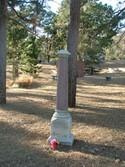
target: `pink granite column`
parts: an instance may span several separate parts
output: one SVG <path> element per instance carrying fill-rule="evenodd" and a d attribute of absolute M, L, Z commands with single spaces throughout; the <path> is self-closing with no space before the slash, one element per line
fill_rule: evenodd
<path fill-rule="evenodd" d="M 60 143 L 66 145 L 72 145 L 74 140 L 74 137 L 72 133 L 71 134 L 72 120 L 70 113 L 68 111 L 68 56 L 71 54 L 66 50 L 61 50 L 58 52 L 59 56 L 58 67 L 57 66 L 58 72 L 57 89 L 57 94 L 56 107 L 55 112 L 52 117 L 51 120 L 51 134 L 48 140 L 50 141 L 51 139 L 56 138 L 59 142 Z"/>
<path fill-rule="evenodd" d="M 58 64 L 57 68 L 58 74 L 57 89 L 57 94 L 56 107 L 57 111 L 64 110 L 62 111 L 67 111 L 68 107 L 68 57 L 70 53 L 69 52 L 64 50 L 61 50 L 58 52 L 59 56 Z"/>

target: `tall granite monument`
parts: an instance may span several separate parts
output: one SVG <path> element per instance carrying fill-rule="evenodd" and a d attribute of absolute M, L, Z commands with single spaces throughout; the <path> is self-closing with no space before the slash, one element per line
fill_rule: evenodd
<path fill-rule="evenodd" d="M 59 57 L 57 70 L 58 72 L 57 89 L 57 94 L 56 107 L 55 112 L 52 117 L 51 122 L 51 134 L 50 138 L 56 138 L 61 144 L 66 145 L 72 145 L 74 140 L 74 138 L 71 132 L 72 123 L 72 119 L 70 114 L 68 111 L 68 56 L 71 54 L 66 50 L 60 50 L 58 53 Z"/>

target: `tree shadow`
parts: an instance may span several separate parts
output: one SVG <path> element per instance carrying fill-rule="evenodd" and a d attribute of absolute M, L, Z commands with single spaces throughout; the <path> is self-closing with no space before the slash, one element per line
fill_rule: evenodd
<path fill-rule="evenodd" d="M 27 89 L 33 89 L 45 86 L 41 84 L 42 83 L 36 82 L 35 81 L 30 85 L 29 85 Z"/>
<path fill-rule="evenodd" d="M 54 157 L 50 156 L 48 152 L 44 150 L 42 150 L 42 146 L 39 147 L 41 147 L 40 149 L 36 149 L 35 145 L 29 145 L 28 143 L 29 139 L 32 140 L 39 138 L 44 139 L 46 136 L 43 134 L 42 133 L 40 137 L 37 133 L 33 133 L 33 132 L 29 134 L 25 129 L 17 127 L 12 126 L 6 122 L 7 123 L 0 122 L 0 163 L 0 167 L 25 167 L 23 166 L 32 167 L 36 167 L 36 166 L 40 167 L 40 166 L 44 167 L 48 165 L 48 158 L 50 159 L 50 163 L 52 161 L 54 161 Z"/>
<path fill-rule="evenodd" d="M 72 147 L 64 146 L 60 146 L 58 150 L 58 151 L 55 152 L 49 149 L 49 146 L 46 145 L 46 139 L 44 138 L 47 138 L 46 134 L 42 133 L 41 135 L 33 132 L 31 131 L 29 135 L 29 131 L 25 129 L 20 127 L 10 125 L 9 122 L 0 122 L 0 167 L 53 167 L 74 167 L 78 166 L 81 167 L 85 164 L 86 167 L 91 167 L 95 164 L 96 167 L 95 157 L 94 156 L 98 155 L 110 158 L 110 159 L 119 158 L 120 160 L 124 160 L 124 151 L 121 150 L 116 148 L 110 148 L 99 145 L 97 145 L 86 143 L 81 140 L 77 140 L 75 141 L 73 146 Z M 83 153 L 87 153 L 88 157 L 84 157 L 84 154 L 79 156 L 76 152 L 76 157 L 74 157 L 76 151 Z M 30 144 L 30 141 L 34 141 L 35 140 L 41 141 L 40 143 L 36 144 L 32 142 Z M 105 158 L 104 162 L 104 166 L 109 163 Z M 101 158 L 99 156 L 98 160 L 102 161 L 101 160 Z M 89 155 L 94 155 L 92 156 L 94 157 L 89 157 Z M 71 151 L 74 152 L 72 156 Z M 111 151 L 110 153 L 107 151 Z M 111 152 L 115 151 L 115 153 Z M 97 157 L 96 160 L 97 161 Z"/>
<path fill-rule="evenodd" d="M 7 123 L 0 122 L 0 167 L 70 167 L 73 161 L 75 163 L 74 167 L 78 164 L 81 164 L 80 160 L 76 159 L 75 159 L 72 157 L 68 158 L 68 156 L 57 156 L 60 155 L 59 152 L 55 153 L 51 150 L 50 150 L 48 145 L 46 144 L 46 140 L 43 138 L 46 138 L 46 136 L 43 132 L 40 137 L 37 133 L 35 133 L 31 132 L 29 136 L 29 134 L 26 130 L 19 127 L 16 127 L 12 126 L 6 122 Z M 39 143 L 35 145 L 36 144 L 29 143 L 29 141 L 33 141 L 34 139 L 39 141 L 41 140 L 40 145 Z M 89 162 L 89 157 L 88 160 Z"/>
<path fill-rule="evenodd" d="M 73 118 L 73 122 L 80 122 L 87 125 L 93 125 L 101 127 L 105 127 L 113 129 L 125 131 L 125 124 L 124 126 L 125 119 L 125 114 L 124 109 L 119 108 L 107 107 L 97 107 L 92 105 L 82 104 L 78 106 L 77 106 L 75 110 L 73 108 L 71 112 Z M 27 100 L 19 100 L 13 103 L 14 102 L 9 102 L 2 108 L 8 111 L 10 110 L 26 114 L 32 114 L 37 116 L 48 121 L 50 120 L 55 110 L 55 101 L 56 97 L 51 95 L 41 95 L 30 93 L 9 93 L 8 96 L 11 97 L 16 97 L 14 96 L 23 97 L 27 97 L 27 95 L 29 99 Z M 30 100 L 30 97 L 35 98 L 44 99 L 48 100 L 47 105 L 42 102 L 39 101 L 39 106 L 37 102 L 38 101 L 34 102 L 33 100 Z M 107 99 L 98 99 L 95 98 L 93 99 L 103 103 L 104 101 L 107 102 Z M 53 104 L 53 106 L 48 104 L 51 103 Z M 117 101 L 113 101 L 114 103 Z"/>
<path fill-rule="evenodd" d="M 31 92 L 23 93 L 25 92 L 21 93 L 18 92 L 14 93 L 15 92 L 12 93 L 8 92 L 7 94 L 8 98 L 13 97 L 25 97 L 23 98 L 28 97 L 30 101 L 30 97 L 32 100 L 32 98 L 37 99 L 41 99 L 52 100 L 54 102 L 56 100 L 56 96 L 54 94 L 53 96 L 51 92 L 50 96 L 49 93 L 44 95 L 43 95 L 41 91 L 41 94 L 39 94 Z"/>
<path fill-rule="evenodd" d="M 17 101 L 15 102 L 9 102 L 5 105 L 1 105 L 0 109 L 1 108 L 3 110 L 7 111 L 7 112 L 11 111 L 16 113 L 20 113 L 32 115 L 38 116 L 41 119 L 46 119 L 44 120 L 49 121 L 51 119 L 53 112 L 54 114 L 54 109 L 52 108 L 53 109 L 47 108 L 42 106 L 42 103 L 41 106 L 36 104 L 32 103 L 32 100 L 31 102 L 25 101 Z"/>
<path fill-rule="evenodd" d="M 124 72 L 124 76 L 119 76 L 121 75 L 114 77 L 116 76 L 112 76 L 112 74 L 106 74 L 111 77 L 111 79 L 107 81 L 106 78 L 106 76 L 100 76 L 96 75 L 92 76 L 87 76 L 83 78 L 83 80 L 86 84 L 96 86 L 108 86 L 108 85 L 112 86 L 112 87 L 117 85 L 121 86 L 125 85 L 125 74 Z M 77 83 L 81 84 L 80 81 Z"/>
<path fill-rule="evenodd" d="M 118 104 L 123 103 L 123 100 L 119 99 L 114 99 L 104 98 L 103 96 L 101 97 L 97 97 L 97 93 L 95 97 L 93 94 L 89 94 L 88 92 L 87 97 L 85 94 L 81 95 L 80 95 L 77 97 L 89 99 L 92 101 L 105 103 L 109 104 L 110 103 L 120 103 Z M 115 95 L 113 93 L 111 94 L 110 92 L 110 96 L 111 96 Z M 125 100 L 124 99 L 124 101 L 125 101 Z"/>
<path fill-rule="evenodd" d="M 92 154 L 93 155 L 106 157 L 112 159 L 118 159 L 122 161 L 124 161 L 125 159 L 125 150 L 123 150 L 120 148 L 114 146 L 97 144 L 89 143 L 82 140 L 80 140 L 76 139 L 74 142 L 73 146 L 70 146 L 66 147 L 62 145 L 59 147 L 59 151 L 63 152 L 62 151 L 68 152 L 67 151 L 71 152 L 69 151 L 78 151 L 82 153 Z"/>
<path fill-rule="evenodd" d="M 93 125 L 101 127 L 105 127 L 113 129 L 125 131 L 125 123 L 124 125 L 125 119 L 125 110 L 123 109 L 107 107 L 97 107 L 99 108 L 92 106 L 88 105 L 84 105 L 82 106 L 77 106 L 77 107 L 80 111 L 75 112 L 71 112 L 72 114 L 73 119 L 75 122 L 79 122 L 83 123 L 87 125 Z M 81 111 L 81 108 L 83 110 Z"/>

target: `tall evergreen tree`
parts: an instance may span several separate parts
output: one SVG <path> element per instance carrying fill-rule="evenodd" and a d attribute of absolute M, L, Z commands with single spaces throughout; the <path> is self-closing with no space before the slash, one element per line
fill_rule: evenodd
<path fill-rule="evenodd" d="M 68 94 L 68 103 L 69 107 L 75 107 L 76 103 L 76 60 L 77 54 L 78 38 L 79 32 L 80 16 L 80 0 L 71 0 L 70 5 L 70 21 L 68 35 L 67 47 L 68 51 L 72 54 L 69 57 L 69 73 L 68 88 L 69 86 L 68 91 L 69 91 Z"/>
<path fill-rule="evenodd" d="M 45 11 L 46 6 L 45 5 L 48 0 L 22 0 L 24 1 L 16 0 L 0 0 L 0 104 L 6 103 L 6 36 L 7 38 L 6 33 L 7 27 L 6 29 L 7 11 L 7 4 L 8 6 L 9 12 L 12 11 L 17 17 L 17 19 L 11 18 L 11 19 L 15 21 L 21 25 L 27 30 L 31 33 L 37 35 L 35 31 L 35 27 L 41 25 L 41 19 L 43 19 L 47 11 L 46 9 Z M 16 10 L 15 6 L 16 8 L 17 6 L 19 10 Z M 27 10 L 28 9 L 30 10 Z"/>
<path fill-rule="evenodd" d="M 5 104 L 6 102 L 6 27 L 7 11 L 7 1 L 5 0 L 0 0 L 0 104 Z"/>

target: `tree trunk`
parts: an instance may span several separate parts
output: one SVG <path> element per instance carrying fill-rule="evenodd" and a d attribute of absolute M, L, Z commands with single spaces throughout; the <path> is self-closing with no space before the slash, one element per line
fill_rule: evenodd
<path fill-rule="evenodd" d="M 76 105 L 76 67 L 77 51 L 78 40 L 79 32 L 80 15 L 80 0 L 71 0 L 70 5 L 70 21 L 68 35 L 67 47 L 68 51 L 72 54 L 69 57 L 69 73 L 68 88 L 69 86 L 68 91 L 68 103 L 69 107 L 75 107 Z"/>
<path fill-rule="evenodd" d="M 12 76 L 14 83 L 16 79 L 16 77 L 17 79 L 19 75 L 18 66 L 18 62 L 16 57 L 14 55 L 13 60 L 13 69 Z M 16 54 L 16 56 L 17 56 L 17 55 Z"/>
<path fill-rule="evenodd" d="M 50 60 L 50 55 L 48 53 L 47 57 L 47 61 L 49 64 Z"/>
<path fill-rule="evenodd" d="M 5 104 L 6 102 L 6 8 L 7 10 L 6 5 L 6 0 L 0 0 L 0 104 Z"/>

